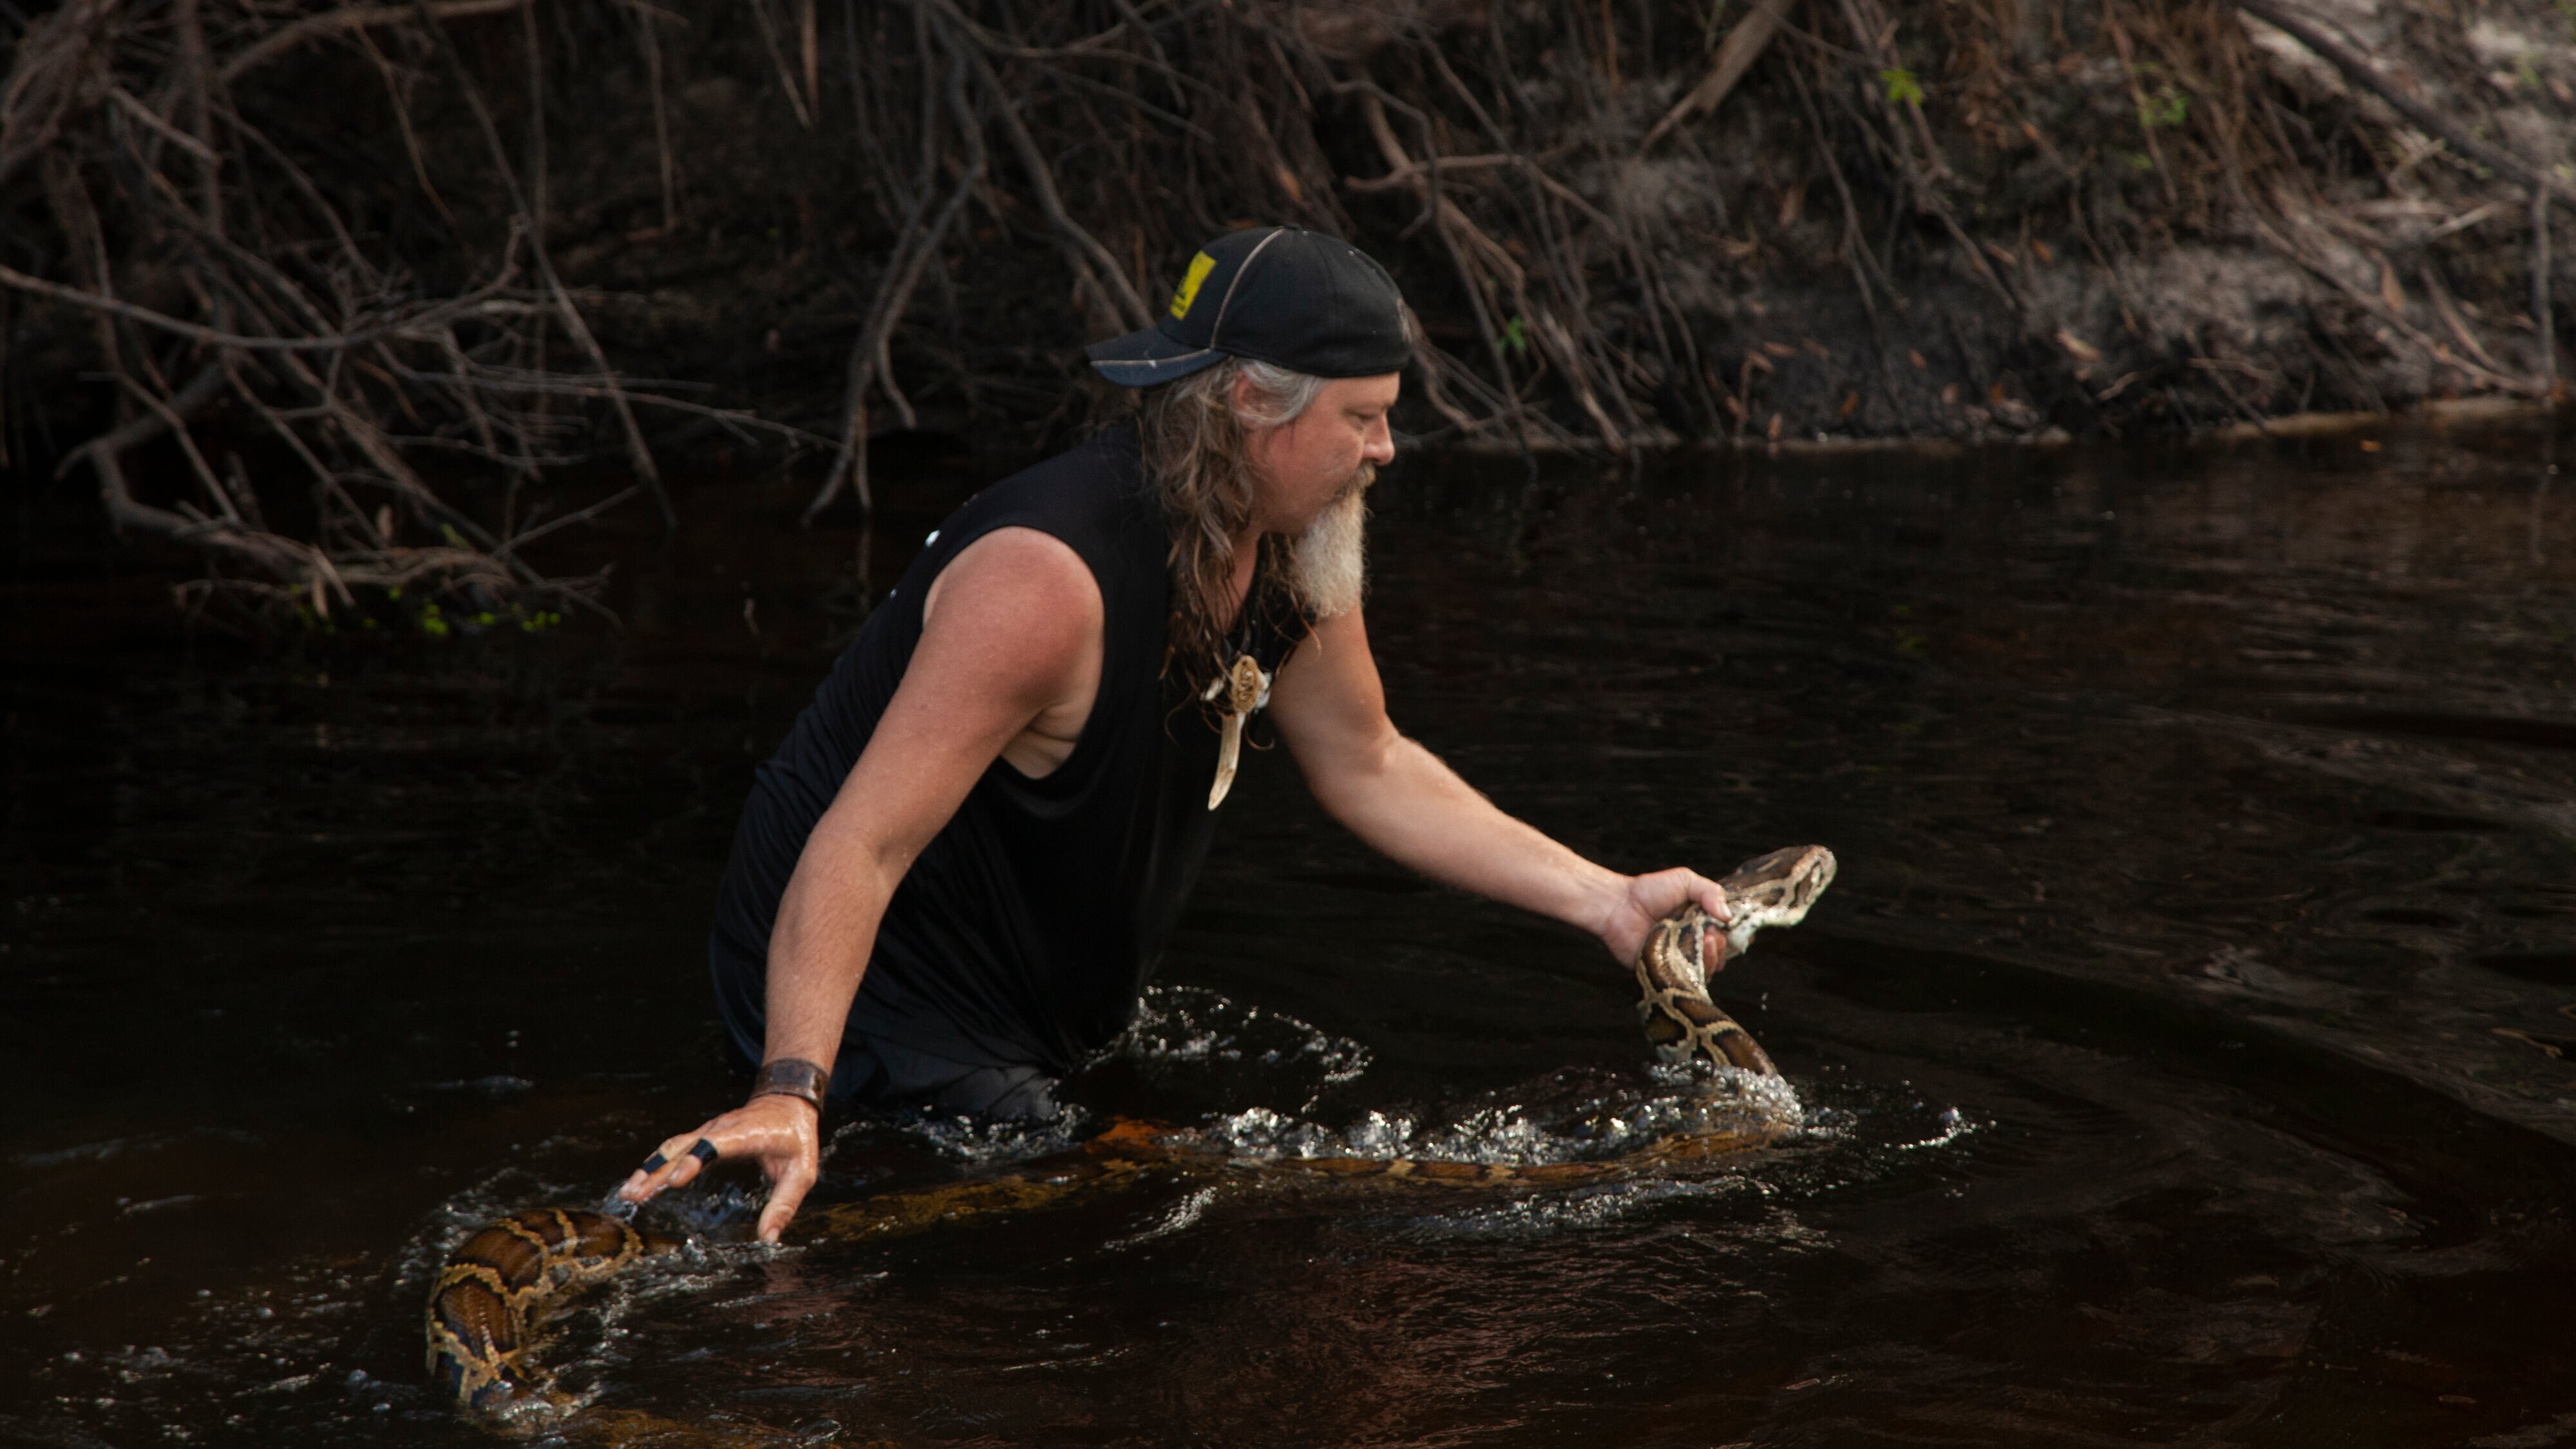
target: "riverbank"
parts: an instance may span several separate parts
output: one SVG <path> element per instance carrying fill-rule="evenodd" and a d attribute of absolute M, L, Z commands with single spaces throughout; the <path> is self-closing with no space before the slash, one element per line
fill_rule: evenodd
<path fill-rule="evenodd" d="M 0 116 L 0 449 L 17 488 L 67 462 L 127 536 L 158 535 L 207 558 L 226 607 L 323 613 L 395 588 L 487 607 L 578 608 L 590 581 L 541 561 L 607 469 L 633 485 L 614 506 L 668 513 L 665 467 L 777 465 L 817 474 L 815 506 L 874 493 L 864 439 L 939 434 L 1000 454 L 1055 446 L 1114 401 L 1081 367 L 1084 341 L 1144 323 L 1198 241 L 1237 224 L 1285 220 L 1352 237 L 1397 272 L 1430 339 L 1399 422 L 1427 443 L 1622 455 L 1689 445 L 2029 441 L 2296 432 L 2313 416 L 2564 398 L 2575 187 L 2576 23 L 2549 0 L 1957 1 L 1893 11 L 1878 0 L 1764 0 L 1715 8 L 1650 0 L 1579 13 L 1500 3 L 963 6 L 932 0 L 837 14 L 800 0 L 633 11 L 566 0 L 495 0 L 259 17 L 140 14 L 88 0 L 12 31 Z M 307 124 L 317 93 L 341 98 L 335 135 Z"/>

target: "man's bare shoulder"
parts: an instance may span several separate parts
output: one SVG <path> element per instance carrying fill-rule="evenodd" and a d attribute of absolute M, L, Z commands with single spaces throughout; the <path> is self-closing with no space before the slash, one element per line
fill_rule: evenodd
<path fill-rule="evenodd" d="M 1037 529 L 1016 526 L 997 529 L 972 542 L 944 566 L 932 584 L 924 605 L 924 635 L 963 636 L 1008 643 L 1025 656 L 1072 657 L 1096 645 L 1105 612 L 1099 585 L 1082 557 L 1063 540 Z"/>

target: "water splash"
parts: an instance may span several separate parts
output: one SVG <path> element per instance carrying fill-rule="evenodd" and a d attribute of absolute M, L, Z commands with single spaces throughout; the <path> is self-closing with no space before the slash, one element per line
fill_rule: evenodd
<path fill-rule="evenodd" d="M 1217 1198 L 1217 1188 L 1210 1186 L 1194 1190 L 1172 1206 L 1157 1223 L 1136 1233 L 1103 1244 L 1103 1252 L 1115 1253 L 1182 1232 L 1197 1224 Z"/>
<path fill-rule="evenodd" d="M 995 1121 L 968 1116 L 908 1112 L 895 1115 L 886 1122 L 894 1131 L 955 1162 L 976 1166 L 1002 1165 L 1068 1151 L 1087 1137 L 1094 1115 L 1082 1107 L 1066 1103 L 1053 1117 L 1037 1121 Z"/>
<path fill-rule="evenodd" d="M 1488 1094 L 1437 1118 L 1400 1110 L 1372 1109 L 1341 1130 L 1261 1107 L 1210 1117 L 1202 1133 L 1212 1147 L 1243 1160 L 1343 1158 L 1383 1161 L 1406 1159 L 1524 1167 L 1613 1159 L 1675 1135 L 1797 1129 L 1806 1115 L 1795 1090 L 1785 1079 L 1702 1065 L 1695 1067 L 1655 1067 L 1603 1083 L 1597 1076 L 1565 1071 L 1506 1095 Z"/>
<path fill-rule="evenodd" d="M 1930 1136 L 1917 1140 L 1891 1144 L 1891 1151 L 1916 1151 L 1946 1147 L 1979 1130 L 1982 1124 L 1971 1122 L 1957 1108 L 1944 1108 L 1938 1117 L 1939 1131 Z"/>
<path fill-rule="evenodd" d="M 1301 1098 L 1300 1112 L 1312 1111 L 1327 1089 L 1360 1079 L 1373 1063 L 1371 1051 L 1357 1040 L 1332 1034 L 1293 1016 L 1258 1006 L 1243 1006 L 1208 988 L 1158 985 L 1146 990 L 1125 1032 L 1107 1053 L 1135 1064 L 1146 1076 L 1168 1080 L 1217 1072 L 1239 1088 L 1252 1076 L 1285 1077 L 1279 1096 Z"/>
<path fill-rule="evenodd" d="M 1707 1199 L 1756 1190 L 1749 1180 L 1737 1176 L 1693 1179 L 1657 1178 L 1508 1198 L 1449 1212 L 1418 1216 L 1404 1220 L 1404 1235 L 1420 1239 L 1522 1239 L 1598 1230 L 1618 1225 L 1645 1210 L 1679 1201 Z"/>

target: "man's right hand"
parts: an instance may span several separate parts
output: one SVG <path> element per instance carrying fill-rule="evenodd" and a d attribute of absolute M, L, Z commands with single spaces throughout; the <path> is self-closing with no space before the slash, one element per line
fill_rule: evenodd
<path fill-rule="evenodd" d="M 757 1235 L 762 1242 L 776 1243 L 817 1179 L 819 1171 L 819 1115 L 808 1102 L 793 1096 L 768 1095 L 759 1097 L 688 1132 L 666 1139 L 658 1149 L 664 1165 L 650 1172 L 638 1169 L 619 1190 L 621 1200 L 637 1203 L 648 1201 L 666 1188 L 688 1185 L 706 1166 L 690 1149 L 703 1138 L 724 1158 L 757 1159 L 772 1190 L 758 1220 Z"/>

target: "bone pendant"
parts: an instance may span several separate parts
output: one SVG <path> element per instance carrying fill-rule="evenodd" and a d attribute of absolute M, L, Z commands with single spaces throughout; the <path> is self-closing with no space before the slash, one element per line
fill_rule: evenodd
<path fill-rule="evenodd" d="M 1212 683 L 1205 697 L 1213 700 L 1221 689 L 1226 695 L 1227 712 L 1223 723 L 1219 757 L 1207 807 L 1214 811 L 1229 793 L 1239 765 L 1242 734 L 1248 716 L 1266 700 L 1268 678 L 1252 657 L 1240 655 L 1224 675 Z"/>
<path fill-rule="evenodd" d="M 1229 792 L 1238 769 L 1240 745 L 1245 719 L 1242 714 L 1228 714 L 1223 723 L 1219 758 L 1208 802 L 1208 809 L 1215 810 Z"/>

